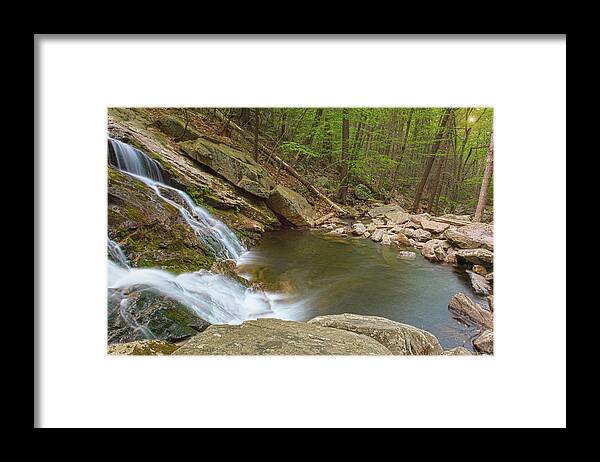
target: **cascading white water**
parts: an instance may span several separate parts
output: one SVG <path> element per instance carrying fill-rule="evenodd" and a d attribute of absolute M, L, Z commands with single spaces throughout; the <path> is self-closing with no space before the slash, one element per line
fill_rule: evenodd
<path fill-rule="evenodd" d="M 260 317 L 294 318 L 293 312 L 300 308 L 301 302 L 290 303 L 278 294 L 272 294 L 247 288 L 232 278 L 202 270 L 192 273 L 184 273 L 177 275 L 156 268 L 131 268 L 124 253 L 117 243 L 108 239 L 108 288 L 125 292 L 132 287 L 145 287 L 183 304 L 210 323 L 227 323 L 234 324 Z M 232 259 L 237 262 L 246 251 L 234 232 L 203 208 L 197 205 L 188 194 L 164 183 L 164 177 L 159 165 L 142 152 L 118 140 L 109 139 L 119 162 L 112 162 L 122 171 L 143 182 L 162 200 L 177 208 L 198 238 L 208 245 L 217 259 Z M 142 332 L 145 337 L 152 338 L 153 334 L 144 326 L 138 325 L 128 311 L 129 305 L 126 298 L 120 301 L 119 309 L 122 317 L 133 329 Z"/>
<path fill-rule="evenodd" d="M 125 143 L 109 137 L 109 144 L 111 149 L 109 149 L 109 162 L 118 168 L 119 170 L 128 172 L 161 182 L 165 182 L 159 163 L 141 151 Z"/>

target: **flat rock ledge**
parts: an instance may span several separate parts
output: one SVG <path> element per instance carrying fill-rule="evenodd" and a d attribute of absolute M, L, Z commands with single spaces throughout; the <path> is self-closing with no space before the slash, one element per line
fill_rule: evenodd
<path fill-rule="evenodd" d="M 263 318 L 246 321 L 239 325 L 213 325 L 191 339 L 172 354 L 177 355 L 392 355 L 391 351 L 383 345 L 370 337 L 345 330 L 326 327 L 313 323 L 287 321 L 271 318 Z"/>
<path fill-rule="evenodd" d="M 395 355 L 443 355 L 443 349 L 435 336 L 427 331 L 381 317 L 350 314 L 345 314 L 321 316 L 308 321 L 308 325 L 315 325 L 351 332 L 372 338 L 384 346 Z"/>

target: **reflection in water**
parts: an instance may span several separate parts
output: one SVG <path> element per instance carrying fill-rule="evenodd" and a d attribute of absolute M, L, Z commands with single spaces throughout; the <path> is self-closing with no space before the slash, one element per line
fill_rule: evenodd
<path fill-rule="evenodd" d="M 368 239 L 356 239 L 292 230 L 269 232 L 257 247 L 243 255 L 239 261 L 239 272 L 253 281 L 259 281 L 270 291 L 283 293 L 291 297 L 288 301 L 302 300 L 300 313 L 296 304 L 294 313 L 288 313 L 287 319 L 305 320 L 316 316 L 328 314 L 351 313 L 381 316 L 428 330 L 437 336 L 445 349 L 463 345 L 472 349 L 471 339 L 477 333 L 477 329 L 465 326 L 452 318 L 447 308 L 448 300 L 459 291 L 479 301 L 465 276 L 452 267 L 432 263 L 423 258 L 418 251 L 416 260 L 406 260 L 398 259 L 398 249 L 374 243 Z"/>

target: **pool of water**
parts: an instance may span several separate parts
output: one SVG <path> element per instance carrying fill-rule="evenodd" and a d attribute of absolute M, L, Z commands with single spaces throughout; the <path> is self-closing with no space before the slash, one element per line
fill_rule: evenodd
<path fill-rule="evenodd" d="M 260 244 L 243 256 L 239 263 L 239 272 L 252 280 L 260 282 L 270 291 L 282 293 L 289 308 L 280 310 L 281 317 L 297 320 L 307 320 L 319 315 L 349 313 L 380 316 L 422 328 L 435 334 L 444 348 L 463 346 L 472 349 L 471 339 L 479 332 L 476 328 L 465 326 L 452 317 L 447 308 L 448 302 L 455 293 L 462 292 L 484 305 L 484 301 L 474 293 L 465 274 L 451 266 L 432 263 L 422 257 L 418 250 L 413 249 L 417 255 L 415 260 L 405 260 L 398 258 L 398 249 L 374 243 L 369 239 L 342 237 L 316 232 L 292 230 L 282 230 L 266 233 Z"/>

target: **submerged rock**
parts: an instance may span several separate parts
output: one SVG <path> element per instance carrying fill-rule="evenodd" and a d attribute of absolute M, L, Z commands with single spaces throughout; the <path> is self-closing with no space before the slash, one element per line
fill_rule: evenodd
<path fill-rule="evenodd" d="M 268 198 L 275 185 L 269 173 L 248 153 L 222 143 L 217 143 L 204 138 L 200 138 L 179 143 L 182 151 L 190 157 L 213 170 L 240 188 L 258 197 Z"/>
<path fill-rule="evenodd" d="M 398 253 L 398 258 L 408 260 L 412 260 L 416 259 L 416 255 L 415 252 L 405 251 L 401 251 L 399 252 Z"/>
<path fill-rule="evenodd" d="M 463 293 L 458 293 L 452 297 L 448 305 L 448 309 L 462 320 L 469 324 L 474 325 L 482 326 L 489 329 L 493 329 L 493 316 L 490 311 L 486 310 L 476 303 Z"/>
<path fill-rule="evenodd" d="M 200 334 L 193 337 L 173 354 L 178 355 L 389 355 L 393 353 L 380 343 L 366 336 L 354 333 L 303 322 L 287 321 L 271 318 L 262 318 L 255 320 L 246 321 L 239 325 L 213 325 Z"/>
<path fill-rule="evenodd" d="M 312 226 L 315 218 L 315 213 L 313 208 L 306 200 L 303 196 L 284 186 L 278 185 L 272 190 L 266 204 L 277 214 L 281 216 L 289 222 L 297 226 Z"/>
<path fill-rule="evenodd" d="M 178 345 L 160 340 L 142 340 L 124 343 L 108 345 L 107 353 L 111 355 L 169 355 L 179 347 Z"/>
<path fill-rule="evenodd" d="M 345 313 L 346 314 L 322 316 L 309 320 L 308 324 L 343 330 L 370 337 L 380 343 L 396 355 L 435 355 L 442 354 L 443 350 L 437 338 L 431 333 L 421 329 L 384 318 L 375 316 L 367 316 Z"/>
<path fill-rule="evenodd" d="M 473 345 L 476 351 L 486 354 L 493 354 L 494 348 L 493 349 L 494 343 L 494 335 L 493 330 L 486 330 L 473 340 Z"/>

